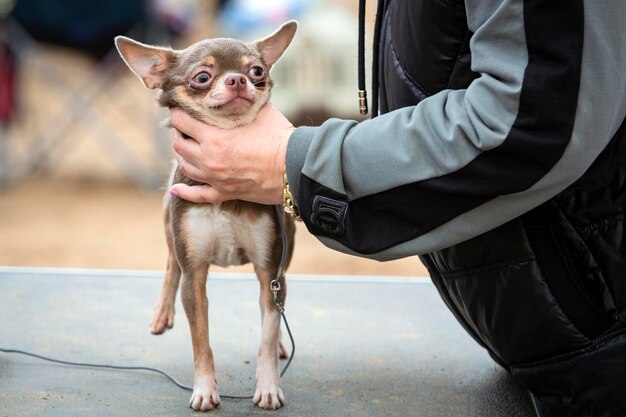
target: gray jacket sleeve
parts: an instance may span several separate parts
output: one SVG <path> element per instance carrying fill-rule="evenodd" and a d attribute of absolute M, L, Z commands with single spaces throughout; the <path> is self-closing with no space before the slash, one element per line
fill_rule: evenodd
<path fill-rule="evenodd" d="M 287 156 L 288 178 L 307 228 L 325 244 L 340 251 L 383 260 L 430 252 L 461 242 L 505 223 L 553 197 L 581 176 L 608 143 L 626 115 L 626 31 L 626 9 L 621 1 L 587 2 L 552 15 L 547 7 L 530 7 L 521 0 L 466 0 L 468 24 L 474 35 L 471 41 L 472 67 L 480 75 L 466 90 L 445 90 L 424 100 L 414 107 L 403 108 L 364 122 L 333 119 L 316 128 L 298 128 L 290 139 Z"/>

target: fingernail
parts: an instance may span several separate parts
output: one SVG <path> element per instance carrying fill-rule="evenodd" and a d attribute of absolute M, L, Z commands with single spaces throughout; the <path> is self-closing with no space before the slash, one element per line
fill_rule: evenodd
<path fill-rule="evenodd" d="M 178 197 L 178 194 L 175 189 L 170 189 L 170 194 L 173 196 Z"/>

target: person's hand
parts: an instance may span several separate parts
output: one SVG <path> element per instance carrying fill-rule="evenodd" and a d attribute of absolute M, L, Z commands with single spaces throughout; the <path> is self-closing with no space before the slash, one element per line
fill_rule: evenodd
<path fill-rule="evenodd" d="M 172 186 L 170 192 L 174 195 L 189 201 L 200 203 L 213 203 L 237 199 L 266 204 L 280 204 L 282 200 L 283 178 L 288 140 L 295 128 L 284 116 L 269 103 L 262 108 L 253 122 L 244 126 L 226 130 L 217 128 L 196 120 L 179 109 L 172 109 L 172 124 L 174 128 L 173 147 L 183 175 L 204 184 L 192 186 L 180 183 Z"/>

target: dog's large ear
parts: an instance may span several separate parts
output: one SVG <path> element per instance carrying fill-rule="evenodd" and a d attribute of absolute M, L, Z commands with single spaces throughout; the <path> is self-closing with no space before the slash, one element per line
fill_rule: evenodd
<path fill-rule="evenodd" d="M 123 36 L 116 36 L 115 43 L 118 51 L 127 65 L 144 83 L 148 89 L 161 88 L 165 75 L 170 68 L 175 58 L 175 53 L 172 49 L 156 47 L 143 44 Z"/>
<path fill-rule="evenodd" d="M 280 58 L 293 39 L 297 30 L 297 21 L 292 20 L 285 23 L 275 32 L 267 37 L 257 41 L 254 44 L 257 49 L 261 54 L 266 65 L 270 67 Z"/>

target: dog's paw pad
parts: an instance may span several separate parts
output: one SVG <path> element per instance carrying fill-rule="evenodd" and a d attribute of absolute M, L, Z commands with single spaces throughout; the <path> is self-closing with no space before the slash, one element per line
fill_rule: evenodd
<path fill-rule="evenodd" d="M 174 322 L 174 315 L 175 313 L 173 305 L 159 302 L 155 307 L 154 310 L 150 326 L 150 330 L 152 334 L 160 334 L 164 333 L 168 329 L 172 329 Z"/>
<path fill-rule="evenodd" d="M 282 389 L 274 384 L 272 384 L 266 388 L 257 388 L 257 389 L 253 398 L 253 402 L 259 407 L 263 409 L 278 409 L 282 407 L 285 403 L 284 393 L 283 395 Z"/>
<path fill-rule="evenodd" d="M 213 409 L 219 406 L 221 401 L 217 388 L 212 389 L 200 388 L 195 388 L 189 402 L 189 407 L 196 411 L 208 411 Z"/>

